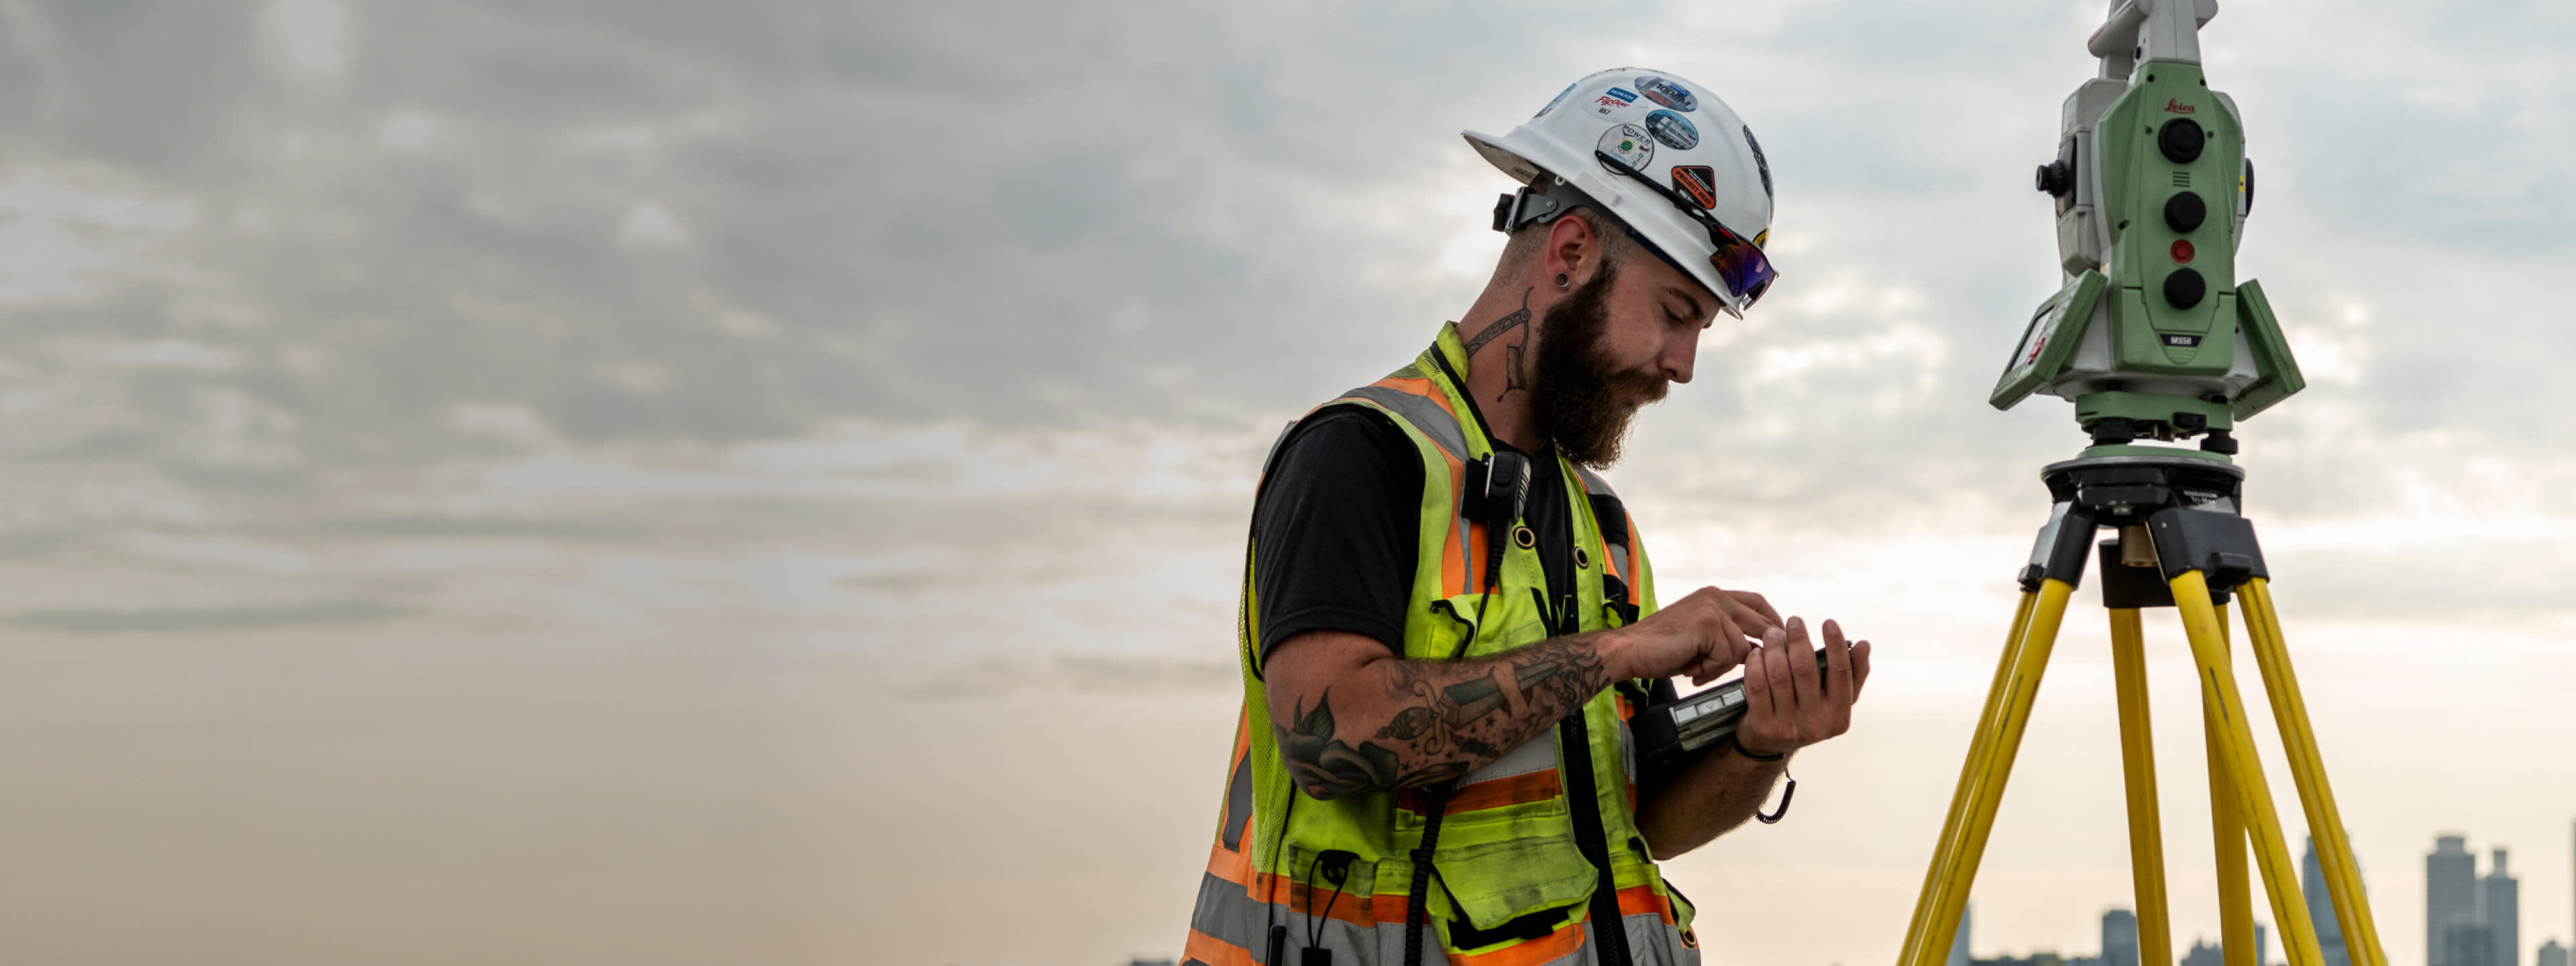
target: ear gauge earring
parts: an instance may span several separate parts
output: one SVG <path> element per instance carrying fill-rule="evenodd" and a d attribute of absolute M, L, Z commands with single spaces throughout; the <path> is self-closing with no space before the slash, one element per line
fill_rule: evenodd
<path fill-rule="evenodd" d="M 1568 288 L 1570 283 L 1570 276 L 1565 273 L 1558 273 L 1554 279 L 1554 283 L 1558 288 L 1563 289 Z"/>

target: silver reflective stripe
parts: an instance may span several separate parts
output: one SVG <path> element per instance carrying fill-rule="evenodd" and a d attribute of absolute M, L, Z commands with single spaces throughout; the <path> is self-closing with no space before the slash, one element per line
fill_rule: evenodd
<path fill-rule="evenodd" d="M 1463 463 L 1473 459 L 1460 426 L 1452 415 L 1429 398 L 1387 387 L 1371 385 L 1349 390 L 1341 398 L 1365 399 L 1396 413 L 1431 438 L 1450 455 Z"/>
<path fill-rule="evenodd" d="M 1387 387 L 1371 385 L 1352 389 L 1338 398 L 1366 400 L 1387 409 L 1430 438 L 1453 458 L 1465 464 L 1473 460 L 1459 423 L 1449 412 L 1427 397 Z M 1469 590 L 1484 578 L 1473 558 L 1468 537 L 1474 524 L 1462 516 L 1455 519 L 1460 533 L 1459 552 Z"/>
<path fill-rule="evenodd" d="M 1381 922 L 1370 928 L 1339 919 L 1319 918 L 1251 898 L 1241 886 L 1211 874 L 1204 874 L 1191 928 L 1214 938 L 1247 950 L 1256 964 L 1267 954 L 1267 930 L 1272 923 L 1288 926 L 1287 952 L 1292 961 L 1320 931 L 1321 948 L 1333 950 L 1335 966 L 1376 966 L 1403 961 L 1406 927 L 1402 921 Z M 1657 914 L 1623 916 L 1623 924 L 1636 966 L 1698 966 L 1697 952 L 1681 949 L 1677 931 L 1663 923 Z M 1541 966 L 1588 966 L 1595 962 L 1592 923 L 1582 923 L 1583 946 Z M 1436 926 L 1426 925 L 1425 960 L 1444 961 Z M 1369 901 L 1345 894 L 1338 902 Z"/>
<path fill-rule="evenodd" d="M 1247 950 L 1257 963 L 1267 952 L 1267 930 L 1273 923 L 1289 927 L 1287 948 L 1291 955 L 1307 947 L 1310 937 L 1320 938 L 1322 947 L 1337 951 L 1336 962 L 1372 963 L 1379 961 L 1377 948 L 1392 948 L 1400 958 L 1402 943 L 1402 923 L 1393 924 L 1394 939 L 1391 947 L 1384 941 L 1388 926 L 1365 927 L 1340 919 L 1320 918 L 1290 909 L 1286 904 L 1265 903 L 1248 895 L 1244 887 L 1210 874 L 1204 874 L 1192 922 L 1192 929 Z M 1316 892 L 1329 902 L 1344 904 L 1369 901 L 1346 893 L 1335 899 L 1327 888 Z"/>
<path fill-rule="evenodd" d="M 1700 966 L 1699 950 L 1683 946 L 1677 926 L 1665 924 L 1659 913 L 1623 915 L 1623 929 L 1627 936 L 1633 963 L 1637 966 Z"/>
<path fill-rule="evenodd" d="M 1627 544 L 1630 534 L 1622 533 L 1614 536 L 1605 532 L 1604 537 L 1607 542 L 1614 569 L 1632 589 L 1636 583 L 1635 577 L 1631 572 L 1629 564 L 1630 556 Z M 1574 469 L 1584 483 L 1588 494 L 1596 496 L 1616 496 L 1604 479 L 1590 469 L 1575 464 Z M 1596 519 L 1596 527 L 1601 523 Z"/>
<path fill-rule="evenodd" d="M 1552 731 L 1541 733 L 1486 765 L 1471 772 L 1461 781 L 1461 788 L 1478 783 L 1557 769 L 1559 764 L 1558 746 Z"/>
<path fill-rule="evenodd" d="M 1618 730 L 1621 744 L 1621 761 L 1623 776 L 1630 785 L 1636 784 L 1637 780 L 1635 745 L 1633 729 L 1623 720 Z M 1637 708 L 1641 713 L 1644 708 Z"/>

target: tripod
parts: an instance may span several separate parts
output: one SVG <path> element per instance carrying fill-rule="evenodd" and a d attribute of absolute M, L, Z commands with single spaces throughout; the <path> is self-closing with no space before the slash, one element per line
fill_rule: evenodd
<path fill-rule="evenodd" d="M 2118 537 L 2100 544 L 2104 600 L 2110 619 L 2141 966 L 2173 964 L 2139 610 L 2177 607 L 2198 667 L 2208 759 L 2226 966 L 2256 966 L 2246 848 L 2248 837 L 2291 966 L 2322 966 L 2318 942 L 2260 764 L 2231 664 L 2226 615 L 2231 596 L 2241 598 L 2249 642 L 2271 703 L 2352 966 L 2387 966 L 2338 810 L 2321 761 L 2268 589 L 2268 576 L 2251 523 L 2240 515 L 2243 470 L 2223 460 L 2178 450 L 2172 455 L 2122 455 L 2081 458 L 2050 465 L 2041 474 L 2055 504 L 2019 582 L 2024 590 L 1900 956 L 1899 966 L 1942 966 L 1954 937 L 2060 624 L 2100 528 L 2116 529 Z"/>

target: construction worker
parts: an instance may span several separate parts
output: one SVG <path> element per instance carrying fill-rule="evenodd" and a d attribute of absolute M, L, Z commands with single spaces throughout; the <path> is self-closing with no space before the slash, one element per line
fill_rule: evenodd
<path fill-rule="evenodd" d="M 1526 187 L 1502 200 L 1494 224 L 1510 238 L 1483 294 L 1411 364 L 1311 411 L 1274 444 L 1256 499 L 1238 632 L 1245 694 L 1217 834 L 1186 944 L 1188 961 L 1209 966 L 1398 964 L 1697 963 L 1692 907 L 1660 874 L 1655 862 L 1703 845 L 1756 813 L 1798 749 L 1843 733 L 1869 668 L 1869 643 L 1848 643 L 1831 620 L 1819 627 L 1824 668 L 1804 621 L 1782 618 L 1759 593 L 1704 587 L 1659 610 L 1640 531 L 1595 470 L 1613 464 L 1636 410 L 1692 378 L 1698 337 L 1720 311 L 1740 318 L 1766 291 L 1774 275 L 1762 250 L 1773 211 L 1767 162 L 1738 116 L 1698 85 L 1665 72 L 1630 68 L 1585 76 L 1508 136 L 1464 135 L 1481 154 Z M 1674 675 L 1705 683 L 1741 664 L 1750 708 L 1732 740 L 1664 773 L 1639 769 L 1626 720 L 1638 707 L 1672 699 Z"/>

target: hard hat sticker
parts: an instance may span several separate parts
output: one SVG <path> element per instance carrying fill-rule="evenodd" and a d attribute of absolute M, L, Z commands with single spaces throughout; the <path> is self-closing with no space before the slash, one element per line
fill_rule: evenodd
<path fill-rule="evenodd" d="M 1676 150 L 1689 150 L 1699 143 L 1699 135 L 1694 125 L 1680 115 L 1668 110 L 1656 110 L 1649 113 L 1643 122 L 1657 141 Z"/>
<path fill-rule="evenodd" d="M 1637 94 L 1614 86 L 1595 99 L 1591 106 L 1594 113 L 1601 117 L 1614 120 L 1619 118 L 1622 110 L 1630 106 L 1638 98 Z"/>
<path fill-rule="evenodd" d="M 1710 166 L 1687 166 L 1677 165 L 1672 170 L 1672 180 L 1675 190 L 1703 209 L 1714 209 L 1716 198 L 1713 172 Z"/>
<path fill-rule="evenodd" d="M 1601 137 L 1597 145 L 1599 151 L 1617 158 L 1623 163 L 1642 172 L 1650 162 L 1654 152 L 1654 144 L 1648 131 L 1639 125 L 1622 123 L 1611 126 Z"/>
<path fill-rule="evenodd" d="M 1636 78 L 1637 86 L 1644 96 L 1656 103 L 1680 112 L 1690 112 L 1696 109 L 1696 97 L 1685 87 L 1655 75 L 1647 75 Z"/>
<path fill-rule="evenodd" d="M 1756 161 L 1760 181 L 1767 199 L 1774 197 L 1771 174 L 1768 168 L 1766 159 L 1758 143 L 1750 131 L 1748 126 L 1742 129 L 1744 138 Z"/>
<path fill-rule="evenodd" d="M 1579 84 L 1570 84 L 1537 113 L 1533 118 L 1544 116 L 1567 98 Z"/>

